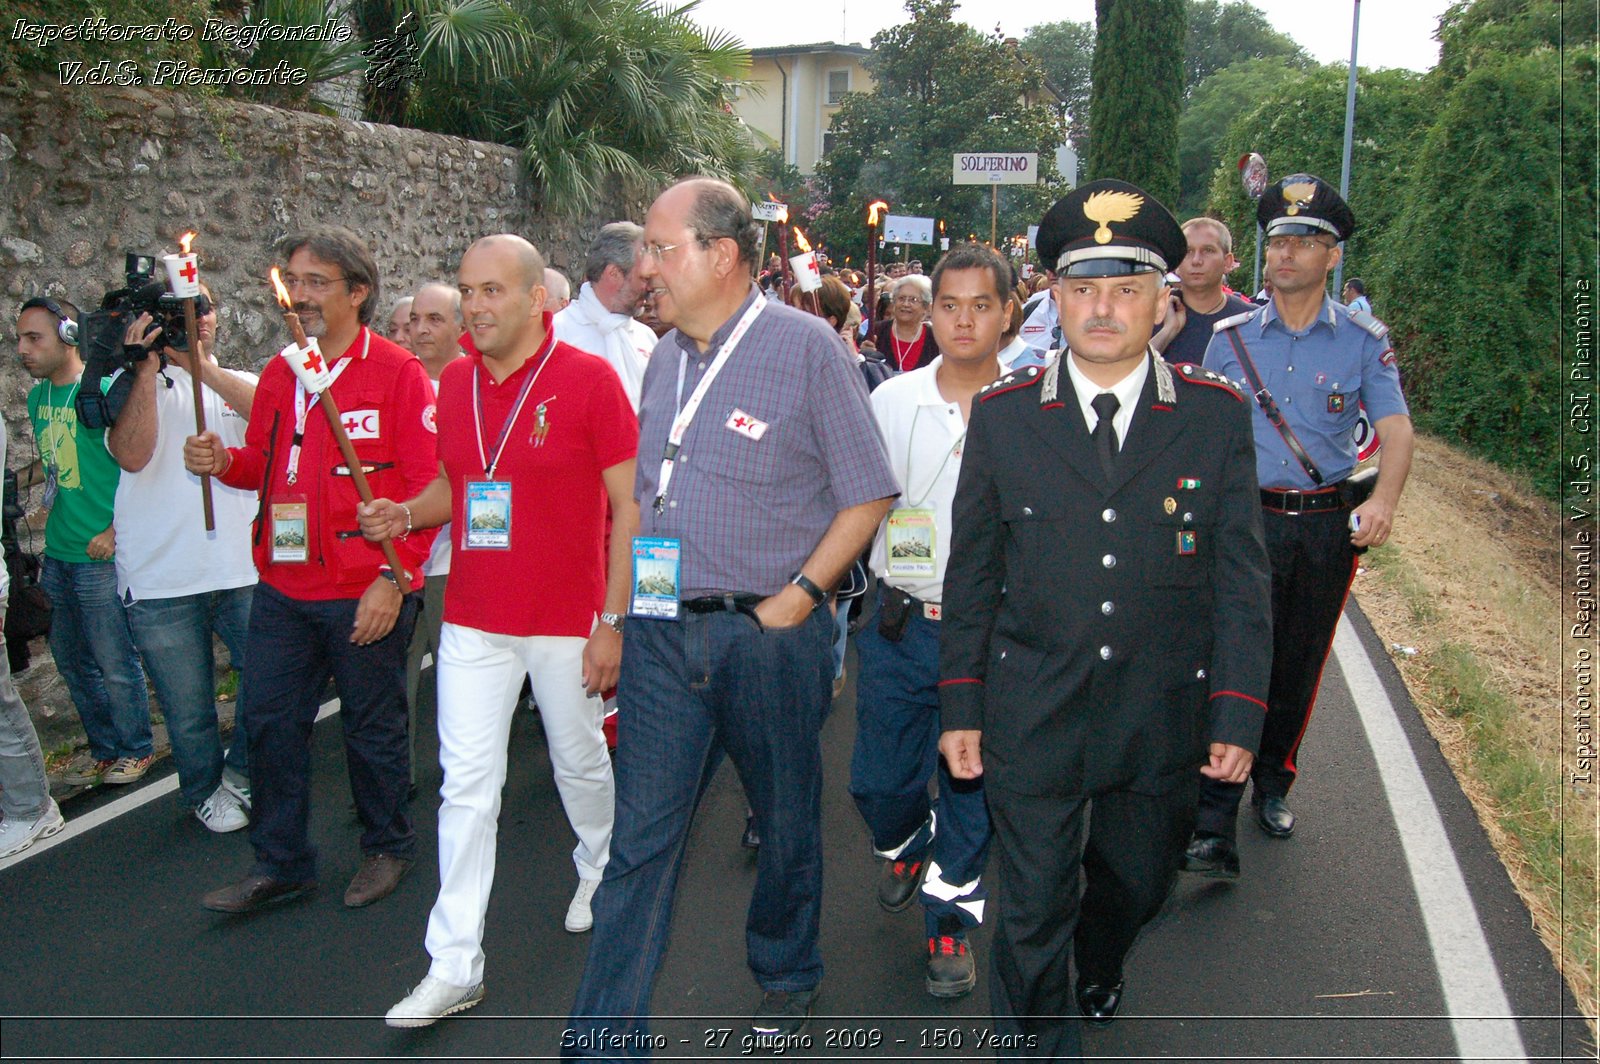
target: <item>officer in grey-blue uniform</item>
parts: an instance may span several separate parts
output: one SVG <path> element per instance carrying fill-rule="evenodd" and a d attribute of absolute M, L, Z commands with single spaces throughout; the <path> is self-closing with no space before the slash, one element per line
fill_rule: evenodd
<path fill-rule="evenodd" d="M 1298 772 L 1298 754 L 1360 550 L 1386 542 L 1413 454 L 1412 429 L 1386 327 L 1368 314 L 1346 308 L 1327 294 L 1327 280 L 1356 224 L 1353 213 L 1334 189 L 1316 176 L 1295 173 L 1267 189 L 1258 204 L 1258 219 L 1265 231 L 1267 275 L 1272 282 L 1273 300 L 1260 308 L 1217 322 L 1203 366 L 1240 383 L 1253 400 L 1253 427 L 1266 539 L 1272 569 L 1273 665 L 1265 727 L 1252 773 L 1254 811 L 1259 825 L 1270 837 L 1288 838 L 1295 822 L 1285 800 Z M 1186 869 L 1224 879 L 1239 875 L 1234 827 L 1244 785 L 1204 780 L 1196 831 L 1186 855 Z M 1358 407 L 1364 407 L 1382 442 L 1375 489 L 1365 502 L 1350 477 L 1357 463 Z"/>

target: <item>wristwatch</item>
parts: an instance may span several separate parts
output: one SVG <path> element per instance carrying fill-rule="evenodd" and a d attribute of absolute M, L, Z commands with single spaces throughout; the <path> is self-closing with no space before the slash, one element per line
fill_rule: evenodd
<path fill-rule="evenodd" d="M 599 620 L 604 624 L 610 627 L 620 635 L 623 632 L 624 620 L 623 616 L 615 613 L 603 612 L 599 616 Z"/>
<path fill-rule="evenodd" d="M 827 601 L 827 594 L 801 571 L 795 574 L 791 579 L 792 584 L 799 587 L 810 596 L 814 604 L 813 608 L 821 605 Z"/>

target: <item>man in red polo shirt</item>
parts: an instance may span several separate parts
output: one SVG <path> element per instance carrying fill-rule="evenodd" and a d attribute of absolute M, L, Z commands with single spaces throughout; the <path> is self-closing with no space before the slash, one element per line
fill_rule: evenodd
<path fill-rule="evenodd" d="M 358 492 L 328 423 L 283 358 L 273 358 L 260 375 L 243 447 L 226 448 L 215 430 L 186 438 L 184 458 L 190 473 L 216 475 L 226 486 L 263 492 L 252 554 L 261 578 L 252 601 L 241 712 L 247 724 L 253 807 L 249 834 L 257 862 L 246 877 L 203 896 L 202 905 L 218 912 L 243 913 L 317 886 L 317 853 L 309 838 L 312 728 L 326 681 L 332 675 L 339 695 L 350 781 L 361 823 L 363 860 L 343 899 L 350 908 L 369 905 L 393 892 L 414 858 L 415 840 L 408 812 L 410 778 L 403 665 L 432 532 L 395 543 L 404 573 L 391 573 L 380 550 L 362 539 L 357 526 Z M 326 226 L 291 235 L 280 246 L 287 256 L 283 279 L 306 333 L 317 342 L 332 376 L 329 390 L 375 495 L 421 491 L 436 465 L 433 391 L 418 359 L 371 329 L 380 287 L 376 264 L 362 238 L 342 227 Z"/>
<path fill-rule="evenodd" d="M 484 995 L 482 933 L 494 868 L 496 829 L 506 771 L 510 723 L 523 675 L 528 676 L 544 722 L 556 782 L 578 843 L 574 856 L 580 882 L 564 919 L 568 931 L 585 932 L 592 924 L 589 905 L 609 852 L 614 800 L 611 766 L 602 731 L 602 691 L 617 683 L 637 506 L 632 497 L 638 425 L 620 381 L 605 361 L 556 340 L 547 310 L 543 259 L 531 244 L 516 235 L 483 237 L 464 255 L 459 272 L 467 356 L 450 364 L 440 378 L 440 475 L 404 504 L 381 498 L 363 509 L 362 529 L 369 539 L 399 538 L 409 531 L 451 522 L 455 553 L 446 592 L 437 677 L 441 766 L 445 772 L 439 818 L 441 887 L 424 940 L 432 961 L 428 976 L 387 1014 L 391 1027 L 420 1027 L 479 1003 Z M 607 558 L 607 503 L 616 517 Z"/>

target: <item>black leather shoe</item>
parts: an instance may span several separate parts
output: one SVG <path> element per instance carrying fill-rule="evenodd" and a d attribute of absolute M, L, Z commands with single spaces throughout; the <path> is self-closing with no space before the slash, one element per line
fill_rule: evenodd
<path fill-rule="evenodd" d="M 1240 874 L 1240 862 L 1236 846 L 1233 840 L 1217 835 L 1196 833 L 1191 839 L 1184 856 L 1183 871 L 1220 879 L 1237 879 Z"/>
<path fill-rule="evenodd" d="M 1292 835 L 1295 823 L 1295 817 L 1288 807 L 1283 797 L 1269 796 L 1255 803 L 1257 820 L 1262 830 L 1273 838 L 1287 838 Z"/>
<path fill-rule="evenodd" d="M 899 912 L 909 907 L 916 898 L 926 867 L 926 852 L 911 858 L 886 861 L 877 894 L 879 905 L 888 912 Z"/>
<path fill-rule="evenodd" d="M 1112 983 L 1096 983 L 1079 979 L 1075 992 L 1077 1006 L 1086 1023 L 1095 1026 L 1107 1026 L 1113 1021 L 1120 1004 L 1124 984 L 1120 979 Z"/>
<path fill-rule="evenodd" d="M 316 881 L 295 881 L 279 880 L 263 875 L 252 874 L 231 885 L 207 893 L 201 900 L 202 906 L 213 911 L 238 914 L 252 912 L 274 901 L 290 897 L 316 889 Z"/>
<path fill-rule="evenodd" d="M 740 841 L 740 846 L 745 849 L 752 850 L 759 850 L 761 843 L 761 837 L 757 829 L 754 816 L 750 813 L 747 817 Z"/>

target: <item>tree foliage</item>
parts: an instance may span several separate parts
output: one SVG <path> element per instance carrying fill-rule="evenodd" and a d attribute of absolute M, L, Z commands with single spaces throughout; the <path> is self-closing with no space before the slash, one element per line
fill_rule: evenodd
<path fill-rule="evenodd" d="M 1252 261 L 1255 251 L 1255 204 L 1242 190 L 1235 165 L 1240 155 L 1256 150 L 1266 158 L 1274 178 L 1297 172 L 1313 172 L 1337 187 L 1341 172 L 1347 69 L 1331 64 L 1287 80 L 1258 99 L 1256 105 L 1233 122 L 1217 144 L 1206 212 L 1224 220 L 1234 235 L 1235 253 L 1242 263 Z M 1367 273 L 1364 261 L 1398 209 L 1402 195 L 1414 179 L 1409 169 L 1420 132 L 1430 125 L 1436 108 L 1420 75 L 1401 70 L 1359 71 L 1349 201 L 1359 226 L 1345 250 L 1345 275 Z"/>
<path fill-rule="evenodd" d="M 1073 147 L 1081 153 L 1087 147 L 1091 69 L 1095 35 L 1094 28 L 1088 22 L 1060 21 L 1031 27 L 1021 43 L 1022 52 L 1038 66 L 1052 88 L 1061 96 L 1068 119 L 1068 136 Z"/>
<path fill-rule="evenodd" d="M 1527 474 L 1545 494 L 1556 495 L 1561 473 L 1551 457 L 1557 449 L 1562 400 L 1558 324 L 1566 308 L 1562 277 L 1592 276 L 1596 253 L 1594 228 L 1595 54 L 1592 46 L 1573 50 L 1566 60 L 1533 36 L 1518 38 L 1536 47 L 1519 55 L 1494 51 L 1506 43 L 1501 23 L 1489 23 L 1491 47 L 1480 41 L 1469 64 L 1441 72 L 1441 83 L 1462 72 L 1448 89 L 1439 116 L 1423 140 L 1393 223 L 1382 238 L 1370 275 L 1391 329 L 1418 425 L 1464 444 L 1485 457 Z M 1563 80 L 1588 90 L 1561 92 Z"/>
<path fill-rule="evenodd" d="M 1223 3 L 1218 0 L 1188 0 L 1186 7 L 1187 32 L 1184 65 L 1185 94 L 1191 94 L 1211 75 L 1237 63 L 1267 59 L 1278 59 L 1290 66 L 1304 69 L 1312 65 L 1312 60 L 1294 40 L 1274 29 L 1260 10 L 1248 2 Z"/>
<path fill-rule="evenodd" d="M 1177 209 L 1184 215 L 1194 215 L 1203 209 L 1214 171 L 1234 161 L 1218 157 L 1219 146 L 1229 127 L 1239 116 L 1254 109 L 1260 102 L 1286 83 L 1299 79 L 1304 74 L 1281 57 L 1241 61 L 1220 69 L 1205 79 L 1187 100 L 1178 126 L 1180 191 Z"/>
<path fill-rule="evenodd" d="M 952 186 L 952 155 L 957 152 L 996 151 L 1039 152 L 1044 185 L 1002 187 L 1000 194 L 1000 238 L 1035 224 L 1054 195 L 1048 183 L 1054 172 L 1054 150 L 1062 141 L 1062 125 L 1051 106 L 1024 103 L 1025 94 L 1040 90 L 1039 74 L 1002 43 L 953 20 L 954 0 L 908 0 L 909 20 L 875 35 L 866 63 L 876 85 L 872 94 L 849 93 L 833 121 L 834 146 L 820 166 L 817 175 L 823 207 L 813 225 L 813 236 L 826 240 L 836 262 L 865 256 L 865 206 L 873 200 L 886 200 L 894 213 L 943 219 L 953 240 L 974 232 L 983 240 L 989 231 L 990 191 L 986 186 Z"/>
<path fill-rule="evenodd" d="M 1137 184 L 1167 204 L 1176 204 L 1179 192 L 1177 131 L 1183 87 L 1184 0 L 1097 0 L 1097 30 L 1090 104 L 1090 150 L 1085 172 L 1089 178 L 1116 178 Z"/>

